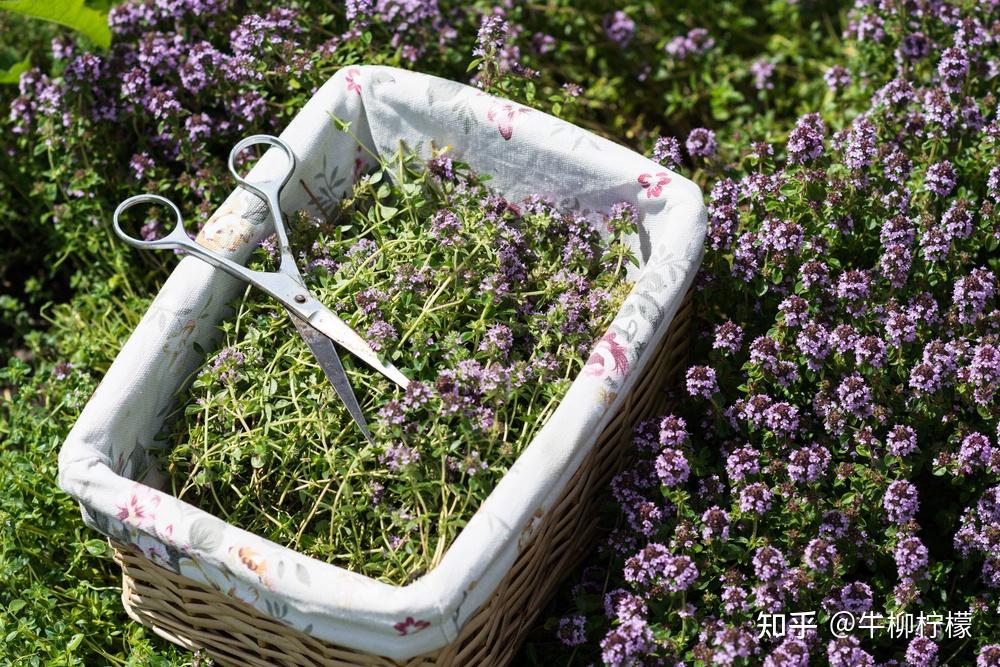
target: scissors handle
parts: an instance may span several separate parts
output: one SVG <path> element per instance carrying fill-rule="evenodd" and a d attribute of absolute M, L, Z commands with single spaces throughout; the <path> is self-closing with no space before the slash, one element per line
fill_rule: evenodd
<path fill-rule="evenodd" d="M 273 218 L 275 232 L 277 236 L 281 259 L 279 267 L 283 271 L 297 273 L 284 222 L 284 217 L 280 207 L 280 194 L 296 169 L 296 160 L 292 149 L 280 138 L 270 135 L 259 134 L 247 137 L 238 142 L 231 150 L 228 161 L 228 168 L 239 186 L 248 190 L 264 200 Z M 278 148 L 284 153 L 287 162 L 284 173 L 278 179 L 254 183 L 240 175 L 235 164 L 236 158 L 248 148 L 260 144 L 264 144 Z"/>
<path fill-rule="evenodd" d="M 239 279 L 256 284 L 260 281 L 261 272 L 255 271 L 244 266 L 199 244 L 188 236 L 180 211 L 174 203 L 165 197 L 153 194 L 143 194 L 130 197 L 119 204 L 113 215 L 113 227 L 116 235 L 128 244 L 136 248 L 157 250 L 180 249 L 185 251 Z M 119 219 L 126 210 L 140 204 L 154 204 L 166 206 L 172 210 L 175 216 L 175 224 L 172 230 L 162 238 L 151 240 L 137 238 L 124 231 Z"/>
<path fill-rule="evenodd" d="M 180 210 L 173 202 L 166 198 L 155 194 L 142 194 L 130 197 L 119 204 L 113 215 L 113 227 L 117 235 L 128 244 L 141 249 L 166 249 L 183 248 L 190 239 L 187 235 Z M 134 206 L 147 203 L 165 206 L 171 209 L 175 217 L 174 227 L 168 234 L 160 238 L 147 240 L 132 236 L 123 229 L 120 222 L 121 215 L 128 209 Z"/>

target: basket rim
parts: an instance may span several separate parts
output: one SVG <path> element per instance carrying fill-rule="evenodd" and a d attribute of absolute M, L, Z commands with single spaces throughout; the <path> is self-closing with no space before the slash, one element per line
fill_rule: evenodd
<path fill-rule="evenodd" d="M 266 590 L 263 597 L 291 605 L 297 615 L 327 619 L 338 628 L 316 628 L 311 634 L 345 646 L 368 648 L 373 640 L 386 643 L 374 652 L 398 659 L 418 655 L 454 640 L 463 624 L 490 595 L 516 558 L 523 533 L 551 506 L 624 400 L 643 368 L 664 338 L 672 318 L 694 278 L 701 255 L 705 226 L 705 209 L 698 186 L 677 175 L 673 199 L 656 212 L 647 212 L 643 222 L 673 225 L 675 234 L 688 242 L 681 250 L 687 265 L 680 280 L 670 283 L 655 271 L 655 253 L 639 272 L 633 290 L 621 309 L 637 308 L 636 295 L 645 283 L 645 296 L 660 314 L 630 370 L 621 377 L 615 395 L 587 419 L 566 425 L 576 401 L 596 401 L 598 387 L 581 373 L 574 380 L 560 404 L 446 550 L 439 564 L 411 583 L 397 587 L 299 553 L 231 525 L 194 506 L 118 474 L 98 447 L 113 436 L 114 426 L 129 417 L 129 388 L 148 393 L 148 384 L 115 383 L 131 374 L 148 378 L 153 362 L 137 368 L 124 353 L 154 335 L 167 348 L 164 332 L 185 327 L 191 301 L 212 299 L 212 291 L 229 280 L 231 290 L 237 283 L 192 257 L 180 261 L 84 410 L 60 451 L 60 486 L 80 501 L 86 522 L 112 537 L 114 531 L 133 531 L 136 539 L 183 551 L 192 562 L 193 579 L 215 585 L 222 574 L 246 586 L 261 586 L 258 575 L 239 567 L 239 561 L 184 543 L 183 536 L 166 537 L 158 527 L 133 523 L 110 498 L 126 496 L 140 486 L 160 505 L 192 517 L 224 524 L 226 534 L 297 566 L 306 561 L 324 580 L 316 585 L 284 579 L 282 590 Z M 306 112 L 327 91 L 333 93 L 354 77 L 431 80 L 474 91 L 466 86 L 411 72 L 375 66 L 341 69 L 312 99 L 281 136 L 299 152 L 313 150 L 302 141 Z M 610 141 L 600 140 L 623 161 L 663 168 Z M 427 624 L 420 631 L 393 637 L 393 619 Z M 254 203 L 237 190 L 224 205 L 242 205 L 243 217 L 250 218 Z M 265 156 L 254 169 L 254 176 L 265 176 L 279 161 Z M 524 490 L 524 482 L 538 477 L 541 469 L 548 483 Z M 537 111 L 550 122 L 582 130 Z M 174 285 L 187 285 L 185 294 L 177 294 Z M 670 248 L 664 262 L 676 261 Z M 316 600 L 317 590 L 329 599 Z"/>

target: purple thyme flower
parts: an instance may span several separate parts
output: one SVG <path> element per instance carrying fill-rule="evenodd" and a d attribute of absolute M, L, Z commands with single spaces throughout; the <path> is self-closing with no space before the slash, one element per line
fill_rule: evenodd
<path fill-rule="evenodd" d="M 61 381 L 69 377 L 75 365 L 71 362 L 61 361 L 54 366 L 51 373 L 54 378 Z"/>
<path fill-rule="evenodd" d="M 861 375 L 856 372 L 845 377 L 836 389 L 841 409 L 859 419 L 863 419 L 872 415 L 874 411 L 873 395 L 870 387 Z"/>
<path fill-rule="evenodd" d="M 897 50 L 897 55 L 902 58 L 911 62 L 923 59 L 930 54 L 932 46 L 932 42 L 924 33 L 917 31 L 906 35 L 902 40 Z"/>
<path fill-rule="evenodd" d="M 887 350 L 884 341 L 880 338 L 873 336 L 865 336 L 860 338 L 856 341 L 854 349 L 856 361 L 859 365 L 866 364 L 876 368 L 881 368 L 887 360 Z"/>
<path fill-rule="evenodd" d="M 987 437 L 977 432 L 972 432 L 964 437 L 959 450 L 958 459 L 962 473 L 968 474 L 972 472 L 973 467 L 989 467 L 995 454 L 995 450 Z"/>
<path fill-rule="evenodd" d="M 808 301 L 800 296 L 796 295 L 790 295 L 781 302 L 778 307 L 779 312 L 783 314 L 785 323 L 791 327 L 797 327 L 802 325 L 808 320 L 809 305 Z"/>
<path fill-rule="evenodd" d="M 831 460 L 830 450 L 821 445 L 815 444 L 810 446 L 794 450 L 790 453 L 787 468 L 790 479 L 797 483 L 810 483 L 816 481 L 826 472 Z"/>
<path fill-rule="evenodd" d="M 888 245 L 880 258 L 878 268 L 879 272 L 890 284 L 894 289 L 901 289 L 906 285 L 913 260 L 913 251 L 910 246 L 899 244 Z"/>
<path fill-rule="evenodd" d="M 585 624 L 585 617 L 580 614 L 575 614 L 570 616 L 561 618 L 558 625 L 557 636 L 564 645 L 568 647 L 573 647 L 581 645 L 586 642 Z"/>
<path fill-rule="evenodd" d="M 446 209 L 441 209 L 431 219 L 431 226 L 430 235 L 444 246 L 450 246 L 455 245 L 456 238 L 462 228 L 462 224 L 457 215 Z"/>
<path fill-rule="evenodd" d="M 781 437 L 792 438 L 798 430 L 799 426 L 799 412 L 798 408 L 787 402 L 781 401 L 772 403 L 765 412 L 764 421 L 767 428 L 775 432 L 775 434 Z"/>
<path fill-rule="evenodd" d="M 713 185 L 710 195 L 708 234 L 709 244 L 713 249 L 720 249 L 727 248 L 732 245 L 734 232 L 739 222 L 739 191 L 736 183 L 732 179 L 722 178 Z"/>
<path fill-rule="evenodd" d="M 900 540 L 893 553 L 898 574 L 901 579 L 919 579 L 926 571 L 928 563 L 928 550 L 921 540 L 915 536 L 910 536 Z"/>
<path fill-rule="evenodd" d="M 799 274 L 805 289 L 810 290 L 814 287 L 826 287 L 829 283 L 829 267 L 823 262 L 819 260 L 813 259 L 803 263 L 800 269 Z"/>
<path fill-rule="evenodd" d="M 705 54 L 714 47 L 715 41 L 704 28 L 693 28 L 685 35 L 675 37 L 666 44 L 665 49 L 668 54 L 672 56 L 678 61 L 683 61 L 689 56 L 699 56 Z"/>
<path fill-rule="evenodd" d="M 607 228 L 614 232 L 633 229 L 638 220 L 638 212 L 635 206 L 629 202 L 621 201 L 614 204 L 608 211 L 605 217 Z"/>
<path fill-rule="evenodd" d="M 955 283 L 953 293 L 953 302 L 957 311 L 958 320 L 962 323 L 971 325 L 977 322 L 985 308 L 988 301 L 994 298 L 996 291 L 996 282 L 994 274 L 984 266 L 973 270 L 969 275 L 959 279 Z"/>
<path fill-rule="evenodd" d="M 747 591 L 744 587 L 736 585 L 728 585 L 723 587 L 721 598 L 724 605 L 725 612 L 730 615 L 744 612 L 749 608 L 748 601 L 749 596 Z"/>
<path fill-rule="evenodd" d="M 702 397 L 710 400 L 719 390 L 715 370 L 707 366 L 692 366 L 687 370 L 686 377 L 686 387 L 689 394 L 694 397 Z"/>
<path fill-rule="evenodd" d="M 955 187 L 957 183 L 957 173 L 951 162 L 947 160 L 943 160 L 930 166 L 926 173 L 923 188 L 942 197 L 949 195 Z"/>
<path fill-rule="evenodd" d="M 738 353 L 742 346 L 743 335 L 743 329 L 738 325 L 731 321 L 727 321 L 716 326 L 714 332 L 713 349 L 721 349 L 733 354 Z"/>
<path fill-rule="evenodd" d="M 664 545 L 652 542 L 626 561 L 623 570 L 623 576 L 627 582 L 642 586 L 652 585 L 658 580 L 667 563 L 673 557 Z"/>
<path fill-rule="evenodd" d="M 822 367 L 822 361 L 828 356 L 830 349 L 829 343 L 830 339 L 830 334 L 825 327 L 814 321 L 810 320 L 803 327 L 796 338 L 796 346 L 807 358 L 807 365 L 810 370 L 817 371 Z"/>
<path fill-rule="evenodd" d="M 385 448 L 383 453 L 379 457 L 379 462 L 386 466 L 393 472 L 398 472 L 406 467 L 419 461 L 421 457 L 419 451 L 413 448 L 400 443 L 395 443 Z"/>
<path fill-rule="evenodd" d="M 871 587 L 864 582 L 857 581 L 846 584 L 830 597 L 824 600 L 824 606 L 830 609 L 844 610 L 854 614 L 862 614 L 872 609 L 873 595 Z"/>
<path fill-rule="evenodd" d="M 886 491 L 883 501 L 883 506 L 891 522 L 900 525 L 905 524 L 914 519 L 919 505 L 917 488 L 907 480 L 896 480 L 890 484 Z"/>
<path fill-rule="evenodd" d="M 754 85 L 757 90 L 769 90 L 774 89 L 774 84 L 771 80 L 776 67 L 774 63 L 766 59 L 759 59 L 750 64 L 750 72 L 754 77 Z"/>
<path fill-rule="evenodd" d="M 793 163 L 804 163 L 819 157 L 823 152 L 826 129 L 819 113 L 810 113 L 799 118 L 795 127 L 789 135 L 787 146 L 789 161 Z"/>
<path fill-rule="evenodd" d="M 705 128 L 695 128 L 689 134 L 685 144 L 688 153 L 693 157 L 703 157 L 707 158 L 715 155 L 717 147 L 716 137 L 714 132 Z"/>
<path fill-rule="evenodd" d="M 970 62 L 961 48 L 951 47 L 944 50 L 939 61 L 937 69 L 942 88 L 949 92 L 958 92 L 961 88 L 969 68 Z"/>
<path fill-rule="evenodd" d="M 687 439 L 689 434 L 686 430 L 686 423 L 684 419 L 673 415 L 666 415 L 661 421 L 659 427 L 659 443 L 665 447 L 678 447 L 684 443 Z"/>
<path fill-rule="evenodd" d="M 729 516 L 727 512 L 715 504 L 702 514 L 701 519 L 703 525 L 702 532 L 702 538 L 706 543 L 715 540 L 724 541 L 728 540 L 729 534 Z"/>
<path fill-rule="evenodd" d="M 532 45 L 536 53 L 544 55 L 554 50 L 556 46 L 556 38 L 549 34 L 540 32 L 535 32 L 532 37 Z"/>
<path fill-rule="evenodd" d="M 672 487 L 682 484 L 688 479 L 690 472 L 689 464 L 683 452 L 679 449 L 667 448 L 660 452 L 655 461 L 655 470 L 663 486 Z"/>
<path fill-rule="evenodd" d="M 662 573 L 662 584 L 669 592 L 679 592 L 688 589 L 698 578 L 699 572 L 693 560 L 685 555 L 676 555 L 666 560 Z"/>
<path fill-rule="evenodd" d="M 622 588 L 618 588 L 604 595 L 604 611 L 609 620 L 623 620 L 634 617 L 644 618 L 648 612 L 648 608 L 644 599 Z"/>
<path fill-rule="evenodd" d="M 750 344 L 750 362 L 759 366 L 766 373 L 776 373 L 779 369 L 779 359 L 781 352 L 781 346 L 775 339 L 768 336 L 759 336 Z"/>
<path fill-rule="evenodd" d="M 479 346 L 479 351 L 485 351 L 496 354 L 498 353 L 505 356 L 510 350 L 513 343 L 513 335 L 509 327 L 501 323 L 497 323 L 490 326 L 486 332 Z"/>
<path fill-rule="evenodd" d="M 897 146 L 893 146 L 882 158 L 883 174 L 887 180 L 902 187 L 912 171 L 912 162 L 905 152 Z"/>
<path fill-rule="evenodd" d="M 795 637 L 788 637 L 771 652 L 764 660 L 764 667 L 808 667 L 810 663 L 810 658 L 809 645 L 804 641 Z"/>
<path fill-rule="evenodd" d="M 845 67 L 838 65 L 827 68 L 823 78 L 830 90 L 835 92 L 845 88 L 851 84 L 851 76 L 849 71 Z"/>
<path fill-rule="evenodd" d="M 922 636 L 916 636 L 910 642 L 905 653 L 905 657 L 907 664 L 913 667 L 937 667 L 938 663 L 938 646 L 932 639 Z"/>
<path fill-rule="evenodd" d="M 809 568 L 817 572 L 824 573 L 831 572 L 838 555 L 835 544 L 824 538 L 820 537 L 812 539 L 808 544 L 804 553 L 804 561 Z"/>
<path fill-rule="evenodd" d="M 727 474 L 732 482 L 738 482 L 743 481 L 746 477 L 758 474 L 760 469 L 759 464 L 760 452 L 755 449 L 748 447 L 744 447 L 735 450 L 727 456 L 726 467 Z"/>
<path fill-rule="evenodd" d="M 607 667 L 629 667 L 642 663 L 641 658 L 656 646 L 653 635 L 645 620 L 638 617 L 633 617 L 624 621 L 610 630 L 601 642 L 601 658 Z"/>
<path fill-rule="evenodd" d="M 904 79 L 897 78 L 892 80 L 876 92 L 872 98 L 872 104 L 876 107 L 904 107 L 916 99 L 915 92 L 911 84 Z"/>
<path fill-rule="evenodd" d="M 772 506 L 772 493 L 765 485 L 759 482 L 754 482 L 743 488 L 740 493 L 739 504 L 740 510 L 744 513 L 765 514 Z"/>
<path fill-rule="evenodd" d="M 509 35 L 510 27 L 502 14 L 494 13 L 483 16 L 478 32 L 476 45 L 472 54 L 477 57 L 492 58 L 505 47 Z"/>
<path fill-rule="evenodd" d="M 366 332 L 366 339 L 369 344 L 374 350 L 378 351 L 383 349 L 398 339 L 398 334 L 394 327 L 386 321 L 381 319 L 376 319 L 368 328 Z"/>
<path fill-rule="evenodd" d="M 976 667 L 1000 667 L 1000 644 L 992 644 L 981 647 L 977 660 Z"/>
<path fill-rule="evenodd" d="M 941 221 L 945 237 L 949 240 L 964 238 L 971 236 L 973 229 L 972 213 L 969 209 L 969 202 L 966 200 L 959 200 L 953 203 L 943 215 Z"/>
<path fill-rule="evenodd" d="M 674 137 L 670 136 L 661 136 L 656 141 L 652 154 L 652 159 L 660 164 L 669 168 L 675 168 L 682 162 L 681 145 L 679 141 Z"/>
<path fill-rule="evenodd" d="M 755 576 L 760 580 L 766 582 L 773 582 L 783 579 L 788 568 L 787 562 L 781 551 L 772 546 L 765 546 L 757 549 L 752 560 Z"/>
<path fill-rule="evenodd" d="M 851 635 L 847 637 L 831 640 L 827 647 L 827 656 L 830 667 L 875 667 L 875 662 L 873 656 L 861 648 L 859 640 Z"/>
<path fill-rule="evenodd" d="M 914 452 L 917 448 L 917 435 L 914 429 L 907 425 L 900 424 L 892 428 L 888 433 L 886 439 L 886 443 L 889 451 L 892 455 L 902 457 Z"/>
<path fill-rule="evenodd" d="M 240 378 L 240 369 L 246 361 L 245 355 L 241 351 L 234 347 L 230 346 L 222 349 L 216 356 L 212 364 L 211 371 L 219 373 L 218 378 L 223 384 L 231 384 Z"/>
<path fill-rule="evenodd" d="M 155 164 L 154 160 L 145 152 L 134 154 L 130 161 L 130 166 L 137 180 L 142 180 L 147 171 L 153 170 Z"/>
<path fill-rule="evenodd" d="M 604 28 L 606 36 L 621 49 L 625 49 L 634 37 L 636 28 L 635 22 L 623 11 L 618 10 L 606 16 L 604 20 Z"/>
<path fill-rule="evenodd" d="M 454 163 L 452 157 L 447 154 L 440 154 L 431 158 L 427 163 L 427 167 L 429 172 L 442 179 L 447 181 L 451 181 L 455 179 L 454 168 Z"/>
<path fill-rule="evenodd" d="M 922 109 L 924 117 L 929 124 L 935 124 L 946 130 L 952 128 L 957 120 L 955 106 L 947 92 L 937 87 L 924 90 L 922 98 Z"/>
<path fill-rule="evenodd" d="M 839 354 L 844 354 L 849 351 L 853 350 L 859 337 L 853 327 L 847 324 L 840 324 L 833 329 L 829 336 L 829 341 L 834 351 Z"/>
<path fill-rule="evenodd" d="M 839 278 L 836 289 L 837 296 L 844 301 L 849 314 L 856 317 L 864 313 L 871 288 L 871 278 L 868 271 L 853 269 L 844 272 Z"/>
<path fill-rule="evenodd" d="M 1000 166 L 996 166 L 989 171 L 987 181 L 987 188 L 990 198 L 994 200 L 1000 198 Z"/>
<path fill-rule="evenodd" d="M 873 122 L 866 116 L 862 116 L 853 123 L 847 135 L 844 162 L 851 170 L 858 171 L 871 165 L 877 153 L 878 147 L 877 131 Z"/>
<path fill-rule="evenodd" d="M 981 405 L 987 405 L 994 397 L 1000 384 L 1000 348 L 993 344 L 986 342 L 981 342 L 973 348 L 971 362 L 966 372 L 966 381 L 972 385 L 974 390 L 974 400 Z M 1000 427 L 998 427 L 998 440 L 1000 440 Z"/>

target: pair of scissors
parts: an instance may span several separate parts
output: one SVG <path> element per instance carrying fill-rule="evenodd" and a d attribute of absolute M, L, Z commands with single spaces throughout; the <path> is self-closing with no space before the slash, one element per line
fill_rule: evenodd
<path fill-rule="evenodd" d="M 291 148 L 279 138 L 268 135 L 255 135 L 243 139 L 233 147 L 228 160 L 228 168 L 238 185 L 262 199 L 273 221 L 280 254 L 279 266 L 276 271 L 260 271 L 247 268 L 229 258 L 199 244 L 188 236 L 180 210 L 173 202 L 159 195 L 144 194 L 131 197 L 123 201 L 114 212 L 113 223 L 116 234 L 129 245 L 143 249 L 180 249 L 237 278 L 253 285 L 281 303 L 287 311 L 298 332 L 307 344 L 351 416 L 369 442 L 373 440 L 360 406 L 348 379 L 335 344 L 339 345 L 401 387 L 406 388 L 409 380 L 390 363 L 383 362 L 367 342 L 309 292 L 294 259 L 288 240 L 284 217 L 279 204 L 281 192 L 295 171 L 296 161 Z M 136 238 L 124 231 L 119 219 L 127 209 L 140 204 L 157 204 L 170 208 L 177 219 L 171 232 L 160 239 L 146 240 Z M 261 144 L 277 147 L 285 154 L 287 164 L 279 179 L 253 183 L 240 176 L 235 165 L 235 158 L 249 147 Z"/>

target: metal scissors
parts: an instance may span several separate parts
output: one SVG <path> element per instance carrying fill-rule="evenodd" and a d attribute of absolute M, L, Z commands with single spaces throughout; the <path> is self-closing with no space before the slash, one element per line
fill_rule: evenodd
<path fill-rule="evenodd" d="M 251 192 L 263 200 L 273 220 L 280 253 L 279 267 L 273 272 L 250 269 L 192 240 L 187 234 L 180 211 L 174 203 L 160 195 L 144 194 L 131 197 L 123 201 L 114 212 L 113 223 L 116 234 L 128 244 L 141 249 L 181 249 L 238 279 L 248 282 L 277 300 L 284 306 L 296 328 L 309 347 L 350 414 L 368 440 L 373 440 L 334 343 L 342 347 L 401 387 L 406 388 L 409 380 L 390 363 L 384 363 L 366 341 L 308 291 L 293 256 L 288 240 L 284 217 L 279 205 L 280 195 L 295 170 L 296 160 L 291 148 L 279 138 L 268 135 L 253 135 L 242 140 L 234 146 L 229 155 L 228 168 L 239 186 Z M 156 240 L 143 240 L 130 235 L 121 228 L 120 216 L 134 205 L 150 203 L 167 206 L 175 213 L 176 223 L 168 235 Z M 285 171 L 277 180 L 252 183 L 240 176 L 235 165 L 235 158 L 246 149 L 260 143 L 280 148 L 287 160 Z"/>

